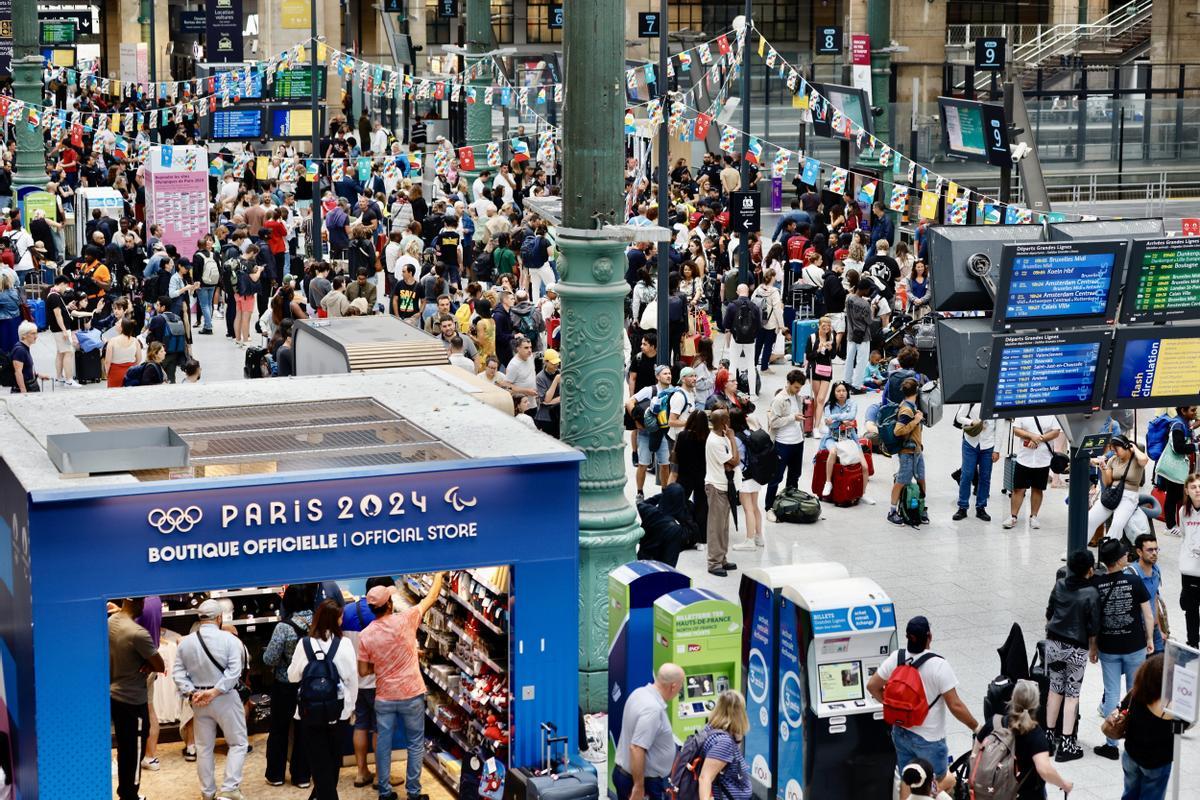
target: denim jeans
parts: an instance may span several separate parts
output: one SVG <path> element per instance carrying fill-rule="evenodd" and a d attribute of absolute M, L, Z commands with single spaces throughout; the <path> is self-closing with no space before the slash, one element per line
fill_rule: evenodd
<path fill-rule="evenodd" d="M 1135 673 L 1146 658 L 1145 648 L 1126 654 L 1112 654 L 1100 652 L 1099 659 L 1102 670 L 1104 692 L 1102 706 L 1102 712 L 1105 717 L 1116 707 L 1124 695 L 1121 689 L 1121 678 L 1124 674 L 1126 692 L 1132 687 Z M 1118 744 L 1115 740 L 1107 739 L 1107 744 L 1114 746 Z"/>
<path fill-rule="evenodd" d="M 612 779 L 616 792 L 617 800 L 628 800 L 633 787 L 633 778 L 627 771 L 617 765 L 613 771 Z M 648 800 L 664 800 L 666 795 L 665 777 L 644 777 L 643 781 L 644 795 Z"/>
<path fill-rule="evenodd" d="M 1171 762 L 1159 768 L 1147 769 L 1140 766 L 1124 751 L 1121 760 L 1124 773 L 1124 789 L 1121 800 L 1161 800 L 1165 797 L 1172 766 Z"/>
<path fill-rule="evenodd" d="M 212 323 L 213 301 L 216 286 L 201 286 L 198 292 L 198 302 L 202 317 L 202 329 L 212 331 Z"/>
<path fill-rule="evenodd" d="M 794 444 L 776 443 L 775 447 L 779 458 L 777 470 L 773 480 L 767 486 L 764 500 L 766 509 L 770 511 L 775 500 L 779 484 L 784 481 L 785 471 L 787 475 L 786 488 L 791 489 L 797 488 L 802 471 L 804 452 L 804 440 Z"/>
<path fill-rule="evenodd" d="M 861 343 L 856 343 L 848 340 L 844 375 L 844 379 L 855 388 L 862 388 L 867 365 L 868 365 L 871 347 L 870 340 L 868 339 Z"/>
<path fill-rule="evenodd" d="M 770 360 L 777 336 L 777 332 L 773 329 L 760 328 L 756 338 L 756 362 L 761 370 L 765 370 L 769 368 L 770 364 Z"/>
<path fill-rule="evenodd" d="M 982 509 L 986 507 L 989 498 L 991 474 L 993 465 L 992 456 L 994 448 L 983 449 L 968 444 L 964 437 L 961 447 L 962 454 L 961 473 L 959 485 L 958 508 L 967 509 L 970 501 L 973 480 L 977 468 L 979 473 L 976 491 L 976 507 Z"/>
<path fill-rule="evenodd" d="M 375 704 L 377 730 L 376 763 L 379 795 L 386 796 L 391 792 L 391 755 L 394 732 L 399 724 L 404 727 L 407 739 L 406 792 L 411 798 L 420 795 L 425 735 L 425 694 L 413 698 L 397 701 L 376 699 Z"/>

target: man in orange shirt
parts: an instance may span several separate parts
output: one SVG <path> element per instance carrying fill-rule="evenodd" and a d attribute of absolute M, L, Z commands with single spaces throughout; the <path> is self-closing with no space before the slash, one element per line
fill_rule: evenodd
<path fill-rule="evenodd" d="M 367 603 L 376 619 L 359 636 L 358 669 L 360 676 L 376 675 L 375 713 L 377 734 L 376 749 L 377 784 L 380 800 L 398 800 L 398 795 L 391 790 L 390 776 L 393 733 L 398 724 L 403 724 L 407 737 L 406 800 L 428 800 L 420 791 L 425 739 L 425 686 L 420 667 L 416 634 L 424 616 L 438 599 L 446 574 L 438 572 L 428 594 L 419 604 L 397 612 L 393 610 L 391 593 L 386 586 L 374 586 L 367 594 Z"/>

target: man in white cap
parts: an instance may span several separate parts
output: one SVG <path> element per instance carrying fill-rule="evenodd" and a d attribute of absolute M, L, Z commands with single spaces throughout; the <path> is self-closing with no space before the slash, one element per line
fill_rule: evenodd
<path fill-rule="evenodd" d="M 198 607 L 199 624 L 196 630 L 182 639 L 178 648 L 172 676 L 181 694 L 190 702 L 194 716 L 194 730 L 198 772 L 203 800 L 244 800 L 240 787 L 248 742 L 245 715 L 237 687 L 243 671 L 243 646 L 235 636 L 221 629 L 222 609 L 219 602 L 209 599 Z M 222 789 L 218 791 L 215 781 L 214 745 L 218 726 L 228 746 Z"/>

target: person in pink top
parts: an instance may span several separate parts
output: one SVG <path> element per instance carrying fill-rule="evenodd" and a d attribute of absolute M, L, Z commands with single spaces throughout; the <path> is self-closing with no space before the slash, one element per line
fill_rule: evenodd
<path fill-rule="evenodd" d="M 398 795 L 391 790 L 390 776 L 391 754 L 394 730 L 400 724 L 404 725 L 407 741 L 406 800 L 429 800 L 420 790 L 425 738 L 425 686 L 420 667 L 416 634 L 424 616 L 435 603 L 443 586 L 445 573 L 436 573 L 430 592 L 418 605 L 394 612 L 391 591 L 385 586 L 374 586 L 366 595 L 368 604 L 376 619 L 359 635 L 358 670 L 360 676 L 376 675 L 375 711 L 377 736 L 376 759 L 379 800 L 398 800 Z"/>

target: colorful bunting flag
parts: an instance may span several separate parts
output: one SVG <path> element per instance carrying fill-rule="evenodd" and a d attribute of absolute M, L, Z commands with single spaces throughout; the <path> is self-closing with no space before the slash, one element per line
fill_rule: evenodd
<path fill-rule="evenodd" d="M 811 186 L 816 187 L 820 179 L 820 162 L 816 159 L 806 157 L 801 174 L 801 180 L 805 183 Z"/>
<path fill-rule="evenodd" d="M 471 171 L 475 171 L 475 165 L 474 148 L 467 146 L 458 149 L 458 157 L 461 170 Z"/>
<path fill-rule="evenodd" d="M 500 144 L 495 142 L 487 144 L 487 163 L 489 167 L 499 167 L 502 163 Z"/>
<path fill-rule="evenodd" d="M 921 201 L 919 211 L 920 218 L 929 220 L 933 220 L 937 218 L 937 212 L 939 197 L 936 192 L 928 191 L 924 191 L 921 196 Z"/>
<path fill-rule="evenodd" d="M 967 220 L 967 213 L 969 202 L 965 197 L 954 200 L 951 204 L 948 213 L 948 220 L 950 224 L 957 225 L 965 225 Z"/>
<path fill-rule="evenodd" d="M 846 169 L 838 167 L 834 169 L 828 184 L 828 191 L 841 195 L 845 190 L 848 173 Z"/>
<path fill-rule="evenodd" d="M 906 209 L 908 191 L 905 186 L 897 184 L 892 187 L 889 202 L 889 209 L 893 211 L 902 212 Z"/>
<path fill-rule="evenodd" d="M 786 150 L 779 150 L 772 161 L 772 178 L 784 178 L 791 158 L 791 152 Z"/>
<path fill-rule="evenodd" d="M 878 185 L 878 181 L 867 181 L 861 186 L 856 198 L 863 204 L 870 205 L 875 201 L 876 192 Z"/>
<path fill-rule="evenodd" d="M 747 149 L 745 156 L 750 163 L 754 164 L 758 164 L 760 160 L 763 148 L 761 142 L 755 137 L 750 137 L 748 142 Z"/>
<path fill-rule="evenodd" d="M 719 144 L 720 149 L 725 152 L 732 155 L 734 151 L 737 132 L 732 128 L 726 127 L 722 129 Z"/>

